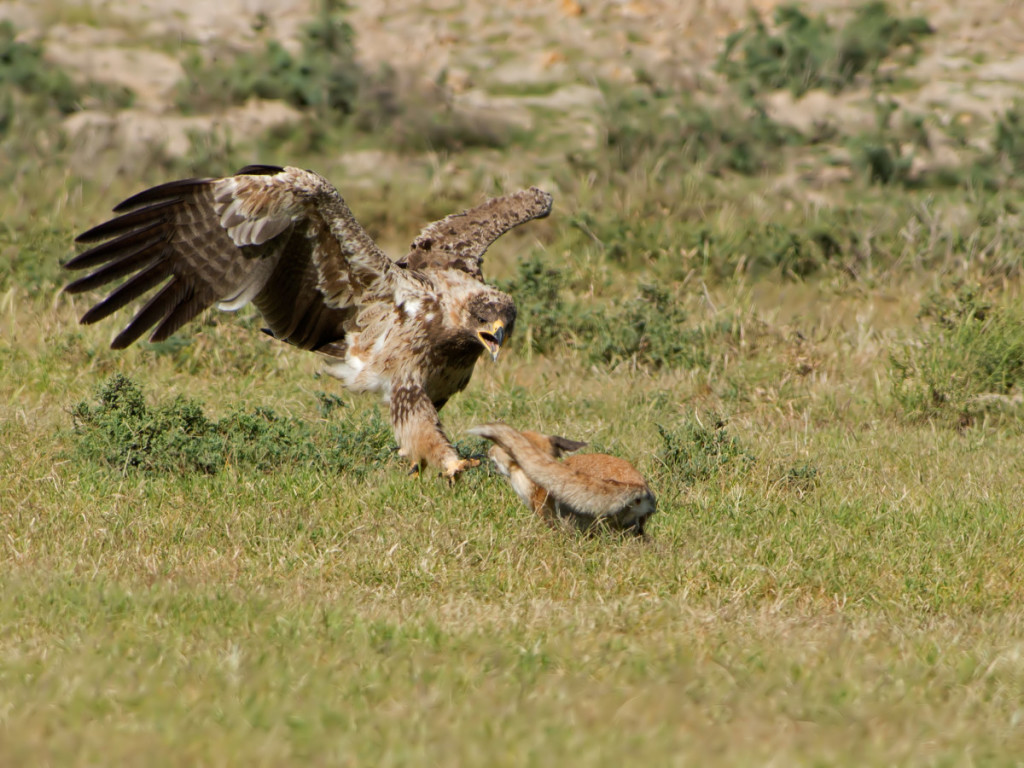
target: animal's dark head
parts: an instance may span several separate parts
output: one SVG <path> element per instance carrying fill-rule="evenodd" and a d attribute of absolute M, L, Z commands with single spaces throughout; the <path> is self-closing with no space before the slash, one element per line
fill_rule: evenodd
<path fill-rule="evenodd" d="M 466 322 L 465 327 L 473 336 L 477 343 L 481 346 L 496 360 L 502 345 L 512 335 L 516 318 L 516 307 L 511 297 L 497 290 L 489 290 L 472 296 L 466 305 Z"/>

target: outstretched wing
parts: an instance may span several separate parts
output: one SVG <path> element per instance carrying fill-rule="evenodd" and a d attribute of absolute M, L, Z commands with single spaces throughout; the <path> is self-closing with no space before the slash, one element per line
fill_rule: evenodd
<path fill-rule="evenodd" d="M 553 197 L 535 186 L 512 194 L 492 199 L 462 213 L 450 215 L 425 227 L 413 242 L 409 254 L 398 264 L 414 270 L 449 269 L 461 270 L 482 281 L 480 264 L 486 249 L 499 237 L 509 230 L 532 219 L 545 217 L 550 213 Z"/>
<path fill-rule="evenodd" d="M 160 342 L 213 303 L 233 311 L 253 300 L 276 338 L 313 350 L 343 336 L 342 324 L 365 295 L 387 294 L 397 269 L 355 220 L 339 192 L 319 175 L 295 168 L 248 166 L 233 176 L 219 179 L 190 179 L 163 184 L 129 198 L 114 209 L 119 216 L 80 235 L 75 242 L 98 244 L 64 264 L 70 270 L 93 270 L 65 287 L 65 292 L 78 293 L 129 277 L 81 318 L 82 323 L 94 323 L 158 288 L 111 344 L 114 349 L 127 347 L 154 327 L 150 340 Z"/>

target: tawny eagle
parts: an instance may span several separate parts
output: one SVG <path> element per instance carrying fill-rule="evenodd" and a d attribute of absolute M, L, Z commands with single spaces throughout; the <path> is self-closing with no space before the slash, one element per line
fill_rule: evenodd
<path fill-rule="evenodd" d="M 467 387 L 477 358 L 486 350 L 494 359 L 513 330 L 517 312 L 512 297 L 484 283 L 479 265 L 486 248 L 510 228 L 550 213 L 552 196 L 534 187 L 494 199 L 426 226 L 400 261 L 391 261 L 362 228 L 337 190 L 320 175 L 293 167 L 248 166 L 229 177 L 179 180 L 151 188 L 120 203 L 114 210 L 119 216 L 76 237 L 76 243 L 99 243 L 72 258 L 64 267 L 92 271 L 64 287 L 67 293 L 85 292 L 127 276 L 126 280 L 81 317 L 80 323 L 94 323 L 141 297 L 152 294 L 110 345 L 116 349 L 127 347 L 155 327 L 149 340 L 160 342 L 215 302 L 221 310 L 237 310 L 251 301 L 262 314 L 269 333 L 280 340 L 327 357 L 327 370 L 355 392 L 378 392 L 390 406 L 390 419 L 401 454 L 416 468 L 431 464 L 450 478 L 474 463 L 460 458 L 441 428 L 437 413 L 451 396 Z"/>

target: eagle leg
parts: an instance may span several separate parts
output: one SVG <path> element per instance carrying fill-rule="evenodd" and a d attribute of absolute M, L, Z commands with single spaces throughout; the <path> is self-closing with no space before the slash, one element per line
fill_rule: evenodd
<path fill-rule="evenodd" d="M 437 411 L 424 389 L 419 384 L 405 384 L 393 388 L 390 397 L 390 418 L 399 448 L 399 452 L 415 469 L 426 463 L 439 469 L 446 478 L 453 479 L 462 471 L 479 465 L 479 459 L 461 459 L 442 430 Z"/>

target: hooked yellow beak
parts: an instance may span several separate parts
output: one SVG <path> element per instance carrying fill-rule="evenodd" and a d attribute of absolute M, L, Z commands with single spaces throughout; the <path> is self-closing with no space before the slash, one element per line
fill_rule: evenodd
<path fill-rule="evenodd" d="M 504 323 L 500 320 L 496 320 L 489 331 L 478 331 L 478 338 L 492 356 L 492 360 L 496 362 L 502 344 L 505 337 L 505 328 Z"/>

